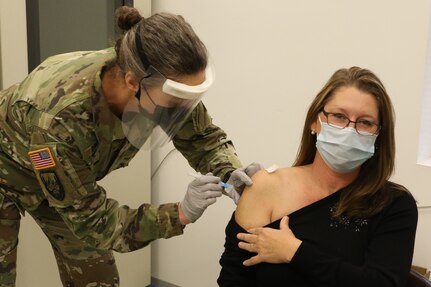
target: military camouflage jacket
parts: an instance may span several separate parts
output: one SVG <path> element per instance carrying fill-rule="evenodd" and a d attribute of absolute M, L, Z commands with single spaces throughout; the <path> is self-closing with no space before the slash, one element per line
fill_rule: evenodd
<path fill-rule="evenodd" d="M 122 132 L 121 121 L 109 110 L 101 88 L 101 71 L 115 56 L 115 51 L 111 48 L 99 51 L 69 53 L 50 57 L 39 66 L 20 83 L 0 92 L 0 154 L 6 162 L 5 169 L 0 171 L 0 191 L 6 193 L 25 209 L 35 209 L 44 198 L 55 208 L 75 235 L 90 244 L 99 248 L 127 252 L 141 248 L 157 238 L 166 238 L 183 233 L 183 229 L 179 221 L 177 204 L 166 204 L 158 206 L 143 203 L 138 209 L 120 206 L 116 200 L 108 198 L 106 192 L 97 182 L 113 170 L 127 166 L 138 150 L 129 143 Z M 210 171 L 222 178 L 240 165 L 231 142 L 226 139 L 226 135 L 221 129 L 214 125 L 203 104 L 199 103 L 186 123 L 173 139 L 174 145 L 185 157 L 193 168 L 203 173 Z"/>

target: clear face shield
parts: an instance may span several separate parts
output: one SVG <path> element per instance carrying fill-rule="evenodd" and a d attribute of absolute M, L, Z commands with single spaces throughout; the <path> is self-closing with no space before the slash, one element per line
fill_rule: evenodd
<path fill-rule="evenodd" d="M 212 66 L 208 63 L 205 73 L 205 79 L 200 85 L 189 85 L 171 80 L 164 77 L 158 70 L 151 66 L 147 69 L 148 76 L 141 79 L 139 89 L 135 96 L 130 99 L 123 112 L 122 117 L 122 123 L 123 131 L 126 137 L 133 146 L 139 149 L 148 141 L 150 141 L 147 146 L 153 150 L 164 145 L 172 139 L 184 123 L 210 86 L 212 85 L 214 78 Z"/>

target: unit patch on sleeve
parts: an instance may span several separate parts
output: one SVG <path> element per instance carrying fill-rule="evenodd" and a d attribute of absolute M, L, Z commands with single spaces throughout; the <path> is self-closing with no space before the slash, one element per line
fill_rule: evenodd
<path fill-rule="evenodd" d="M 47 147 L 45 148 L 29 152 L 29 155 L 32 163 L 35 170 L 40 170 L 48 168 L 53 167 L 56 165 L 50 149 Z"/>
<path fill-rule="evenodd" d="M 57 200 L 62 201 L 65 197 L 65 193 L 62 185 L 57 176 L 54 172 L 40 172 L 40 177 L 45 187 L 50 194 Z"/>

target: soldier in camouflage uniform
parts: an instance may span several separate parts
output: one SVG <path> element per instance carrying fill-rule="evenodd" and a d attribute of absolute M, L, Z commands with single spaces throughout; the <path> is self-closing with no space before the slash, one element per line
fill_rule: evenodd
<path fill-rule="evenodd" d="M 116 200 L 107 197 L 105 190 L 96 183 L 113 170 L 126 166 L 139 150 L 125 134 L 121 116 L 125 105 L 123 99 L 142 97 L 140 79 L 151 75 L 146 74 L 148 62 L 164 75 L 171 75 L 187 82 L 202 81 L 207 62 L 205 47 L 182 17 L 164 13 L 143 19 L 134 8 L 125 7 L 118 11 L 119 26 L 126 32 L 113 48 L 99 51 L 66 53 L 48 58 L 20 83 L 0 92 L 0 286 L 14 286 L 20 215 L 27 211 L 41 227 L 52 245 L 64 286 L 119 286 L 119 277 L 112 251 L 128 252 L 142 248 L 154 240 L 182 234 L 184 225 L 197 220 L 207 206 L 215 202 L 215 197 L 221 195 L 220 179 L 243 183 L 253 172 L 242 169 L 232 144 L 221 129 L 214 125 L 202 102 L 198 101 L 173 139 L 174 145 L 187 159 L 192 167 L 203 174 L 213 172 L 191 182 L 183 202 L 159 205 L 143 204 L 136 209 L 120 206 Z"/>

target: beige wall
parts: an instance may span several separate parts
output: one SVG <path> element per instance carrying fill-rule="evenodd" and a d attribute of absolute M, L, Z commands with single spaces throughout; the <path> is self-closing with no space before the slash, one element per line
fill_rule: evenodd
<path fill-rule="evenodd" d="M 372 69 L 381 77 L 392 97 L 397 114 L 397 139 L 398 147 L 397 170 L 394 180 L 406 185 L 417 197 L 420 205 L 431 205 L 431 195 L 426 179 L 431 173 L 430 168 L 416 165 L 420 115 L 425 72 L 425 55 L 431 9 L 429 1 L 419 0 L 412 4 L 407 1 L 339 1 L 335 0 L 317 1 L 276 1 L 264 2 L 255 0 L 233 1 L 186 0 L 168 1 L 158 0 L 153 3 L 153 11 L 165 10 L 183 15 L 192 25 L 210 50 L 216 70 L 216 83 L 204 100 L 216 123 L 224 128 L 233 140 L 244 163 L 258 161 L 268 166 L 272 164 L 290 165 L 295 155 L 305 111 L 311 99 L 335 69 L 352 65 L 358 65 Z M 160 240 L 152 244 L 152 275 L 158 278 L 182 286 L 216 286 L 215 280 L 219 271 L 218 260 L 223 249 L 225 225 L 235 207 L 229 199 L 223 198 L 211 206 L 199 221 L 187 227 L 184 235 L 167 240 Z M 4 87 L 20 80 L 27 74 L 26 58 L 24 0 L 0 1 L 1 70 Z M 37 285 L 38 280 L 58 280 L 54 259 L 46 240 L 26 216 L 21 233 L 18 286 L 60 286 L 56 283 Z M 191 178 L 187 176 L 190 169 L 182 156 L 176 152 L 169 154 L 153 181 L 153 202 L 172 202 L 181 200 Z M 431 224 L 431 210 L 423 207 L 420 212 L 414 263 L 431 268 L 431 254 L 428 247 L 431 237 L 428 228 Z M 121 197 L 124 182 L 133 182 L 140 174 L 132 174 L 142 168 L 134 166 L 118 171 L 118 176 L 130 176 L 126 180 L 118 179 L 116 174 L 105 185 L 113 190 L 111 197 Z M 147 260 L 136 259 L 133 263 L 126 263 L 121 268 L 133 276 L 143 272 Z M 140 184 L 145 184 L 143 179 L 131 197 L 121 201 L 133 205 L 147 200 Z M 152 154 L 152 169 L 155 169 L 173 146 Z M 138 165 L 149 162 L 144 155 L 131 162 Z M 139 252 L 121 255 L 118 259 L 138 256 Z M 139 5 L 149 5 L 149 1 L 134 0 Z"/>
<path fill-rule="evenodd" d="M 50 245 L 41 231 L 28 214 L 22 220 L 20 234 L 20 240 L 18 252 L 17 279 L 17 287 L 36 286 L 57 287 L 61 285 L 55 260 Z M 27 51 L 25 5 L 25 0 L 16 0 L 12 1 L 0 0 L 0 53 L 1 79 L 4 87 L 20 81 L 27 75 Z M 132 161 L 128 168 L 121 169 L 114 172 L 100 183 L 107 191 L 109 196 L 116 199 L 122 204 L 126 204 L 133 208 L 137 208 L 141 203 L 150 202 L 150 153 L 142 150 Z M 148 247 L 132 253 L 116 255 L 122 286 L 133 287 L 141 287 L 150 285 L 151 268 L 150 259 L 150 248 Z M 151 3 L 147 0 L 134 0 L 141 7 L 145 7 L 147 13 Z"/>
<path fill-rule="evenodd" d="M 396 134 L 397 146 L 397 170 L 393 179 L 409 188 L 419 201 L 419 205 L 431 205 L 431 195 L 427 178 L 431 177 L 431 168 L 416 164 L 421 106 L 424 83 L 426 52 L 431 9 L 429 0 L 419 0 L 415 2 L 386 0 L 342 1 L 336 0 L 312 1 L 204 0 L 153 1 L 153 12 L 168 11 L 183 15 L 195 29 L 209 49 L 216 69 L 216 81 L 204 101 L 215 122 L 226 130 L 234 142 L 240 157 L 245 164 L 256 161 L 266 164 L 290 165 L 295 157 L 306 111 L 311 100 L 334 71 L 339 68 L 357 65 L 371 69 L 382 79 L 393 100 L 397 116 Z M 228 199 L 222 198 L 206 212 L 198 222 L 187 227 L 183 236 L 167 240 L 160 240 L 152 245 L 152 255 L 153 277 L 182 286 L 215 286 L 219 270 L 218 261 L 223 249 L 225 227 L 235 207 Z M 163 202 L 181 199 L 191 178 L 186 175 L 190 169 L 181 155 L 173 152 L 153 179 L 153 200 Z M 429 248 L 431 219 L 431 209 L 421 208 L 420 212 L 414 263 L 431 268 L 431 252 Z M 168 151 L 169 147 L 153 155 L 153 166 L 157 165 Z"/>
<path fill-rule="evenodd" d="M 1 73 L 0 78 L 4 88 L 21 80 L 27 73 L 27 49 L 26 32 L 25 1 L 21 0 L 13 1 L 8 1 L 0 0 L 0 37 L 5 40 L 0 41 L 0 62 L 1 66 L 0 71 Z"/>

